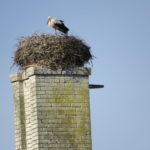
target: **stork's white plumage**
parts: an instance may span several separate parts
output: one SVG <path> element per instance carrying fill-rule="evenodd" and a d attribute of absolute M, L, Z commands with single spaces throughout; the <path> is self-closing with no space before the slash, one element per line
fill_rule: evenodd
<path fill-rule="evenodd" d="M 65 23 L 61 20 L 56 19 L 49 16 L 47 22 L 48 26 L 51 27 L 55 29 L 55 31 L 58 30 L 64 33 L 65 34 L 67 34 L 69 30 L 64 24 Z"/>

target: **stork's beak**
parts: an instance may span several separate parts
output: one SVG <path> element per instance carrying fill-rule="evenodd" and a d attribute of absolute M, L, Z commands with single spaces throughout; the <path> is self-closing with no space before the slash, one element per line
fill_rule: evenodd
<path fill-rule="evenodd" d="M 47 23 L 48 25 L 49 20 L 48 18 Z"/>
<path fill-rule="evenodd" d="M 48 17 L 47 23 L 48 25 L 49 21 L 51 21 L 50 17 L 49 19 Z"/>

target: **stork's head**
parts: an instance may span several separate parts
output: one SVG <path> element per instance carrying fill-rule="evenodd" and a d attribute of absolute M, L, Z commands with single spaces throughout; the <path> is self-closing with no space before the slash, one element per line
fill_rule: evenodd
<path fill-rule="evenodd" d="M 48 16 L 47 23 L 48 25 L 49 21 L 51 21 L 52 17 Z"/>

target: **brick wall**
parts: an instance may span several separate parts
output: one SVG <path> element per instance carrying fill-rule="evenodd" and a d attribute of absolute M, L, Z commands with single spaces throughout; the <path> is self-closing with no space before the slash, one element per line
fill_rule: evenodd
<path fill-rule="evenodd" d="M 89 83 L 88 77 L 90 74 L 90 68 L 79 68 L 72 70 L 60 71 L 62 70 L 53 71 L 47 68 L 41 67 L 31 67 L 23 71 L 11 75 L 11 81 L 13 86 L 14 102 L 15 124 L 16 146 L 16 150 L 91 150 L 91 128 L 89 98 Z"/>

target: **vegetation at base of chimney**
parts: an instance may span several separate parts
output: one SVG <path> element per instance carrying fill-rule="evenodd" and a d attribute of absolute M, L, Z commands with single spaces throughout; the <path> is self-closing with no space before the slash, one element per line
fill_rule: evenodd
<path fill-rule="evenodd" d="M 90 63 L 92 61 L 93 57 L 90 51 L 90 47 L 82 40 L 74 36 L 55 35 L 47 34 L 35 34 L 35 32 L 32 36 L 24 37 L 20 38 L 14 57 L 14 64 L 19 66 L 22 70 L 28 67 L 33 65 L 46 66 L 54 70 L 58 69 L 62 69 L 78 67 L 83 67 L 86 63 Z"/>

